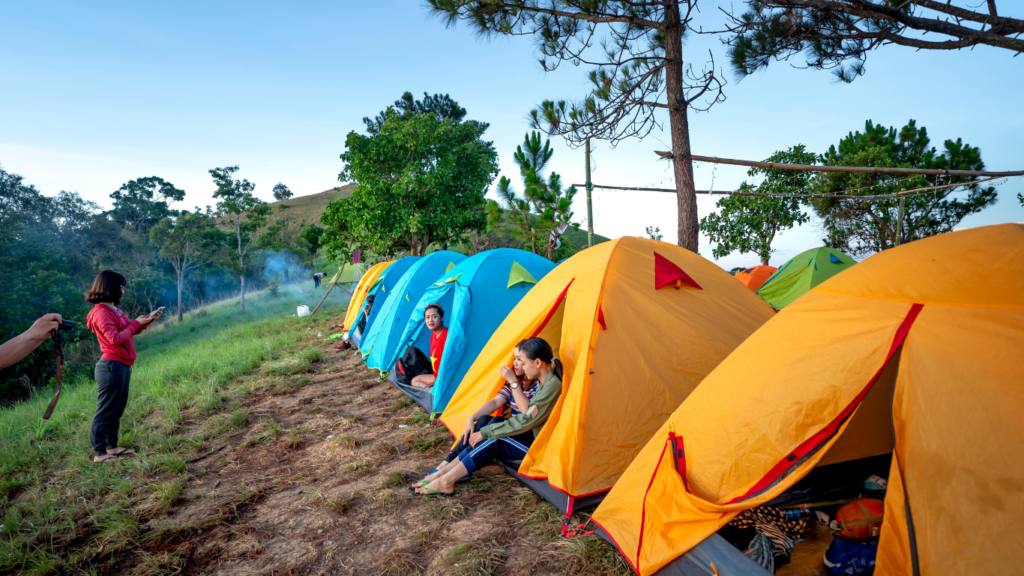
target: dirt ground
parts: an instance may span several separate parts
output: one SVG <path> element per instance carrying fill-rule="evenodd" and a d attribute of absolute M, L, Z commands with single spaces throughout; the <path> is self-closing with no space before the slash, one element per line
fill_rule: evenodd
<path fill-rule="evenodd" d="M 632 573 L 614 549 L 595 536 L 567 539 L 558 538 L 562 515 L 496 466 L 489 466 L 457 488 L 453 498 L 431 498 L 413 495 L 406 486 L 439 464 L 452 440 L 445 428 L 425 429 L 427 414 L 390 384 L 377 382 L 377 371 L 366 369 L 353 351 L 339 352 L 324 345 L 324 360 L 314 363 L 313 373 L 291 375 L 242 399 L 244 407 L 232 414 L 184 423 L 191 428 L 225 427 L 224 419 L 234 419 L 233 428 L 209 441 L 213 454 L 188 464 L 188 478 L 180 501 L 170 513 L 150 519 L 142 530 L 154 535 L 145 560 L 124 570 L 136 574 L 270 575 L 409 574 L 627 574 Z"/>

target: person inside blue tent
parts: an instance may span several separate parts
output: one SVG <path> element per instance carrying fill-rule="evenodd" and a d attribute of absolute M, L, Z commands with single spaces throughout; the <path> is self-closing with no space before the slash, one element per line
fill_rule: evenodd
<path fill-rule="evenodd" d="M 506 420 L 491 421 L 477 430 L 475 425 L 467 424 L 467 431 L 472 427 L 475 431 L 469 434 L 466 447 L 449 463 L 419 482 L 414 489 L 416 493 L 424 495 L 440 495 L 453 493 L 456 482 L 496 459 L 512 462 L 522 460 L 551 413 L 561 393 L 562 387 L 562 366 L 559 360 L 555 359 L 550 345 L 544 339 L 532 338 L 520 344 L 518 357 L 526 382 L 538 382 L 525 410 Z M 480 415 L 486 405 L 473 416 Z"/>
<path fill-rule="evenodd" d="M 422 479 L 411 486 L 413 489 L 430 481 L 444 473 L 447 469 L 469 445 L 468 441 L 471 435 L 489 424 L 502 422 L 507 419 L 504 415 L 496 416 L 490 415 L 500 410 L 512 418 L 528 410 L 530 401 L 535 394 L 540 384 L 539 380 L 527 381 L 520 356 L 521 346 L 527 340 L 522 340 L 514 346 L 512 367 L 502 366 L 499 372 L 501 378 L 505 380 L 505 384 L 495 397 L 483 404 L 468 420 L 465 429 L 458 442 L 438 467 Z"/>
<path fill-rule="evenodd" d="M 430 367 L 432 372 L 428 374 L 420 374 L 413 377 L 410 385 L 424 389 L 431 389 L 435 383 L 449 329 L 443 323 L 444 311 L 439 304 L 431 303 L 426 308 L 424 314 L 424 320 L 427 328 L 431 331 L 429 353 Z"/>

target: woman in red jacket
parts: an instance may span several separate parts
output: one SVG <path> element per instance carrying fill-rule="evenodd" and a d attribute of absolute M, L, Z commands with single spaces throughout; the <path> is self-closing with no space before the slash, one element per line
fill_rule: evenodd
<path fill-rule="evenodd" d="M 111 460 L 123 455 L 134 454 L 134 450 L 118 446 L 119 421 L 127 405 L 131 368 L 136 358 L 133 336 L 144 330 L 148 325 L 161 316 L 162 310 L 132 321 L 118 306 L 122 299 L 127 279 L 112 270 L 104 270 L 96 278 L 91 288 L 85 295 L 85 299 L 95 305 L 87 316 L 86 326 L 96 334 L 103 355 L 94 368 L 98 388 L 98 402 L 90 433 L 90 440 L 94 450 L 93 462 L 97 463 Z"/>

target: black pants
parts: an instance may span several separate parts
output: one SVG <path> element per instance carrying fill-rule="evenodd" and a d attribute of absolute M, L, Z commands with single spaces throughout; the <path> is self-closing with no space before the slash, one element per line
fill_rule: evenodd
<path fill-rule="evenodd" d="M 98 387 L 98 397 L 97 406 L 90 432 L 90 441 L 97 456 L 105 455 L 108 449 L 115 449 L 118 445 L 119 421 L 125 410 L 128 398 L 131 367 L 116 360 L 100 359 L 95 366 L 95 377 Z"/>

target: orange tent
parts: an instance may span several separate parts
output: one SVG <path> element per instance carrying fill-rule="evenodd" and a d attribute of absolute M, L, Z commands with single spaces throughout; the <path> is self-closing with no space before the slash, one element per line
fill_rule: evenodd
<path fill-rule="evenodd" d="M 358 283 L 356 288 L 352 295 L 342 326 L 343 330 L 349 328 L 356 319 L 360 309 L 369 291 L 375 284 L 377 279 L 386 268 L 391 265 L 394 261 L 381 262 L 373 266 L 364 274 Z"/>
<path fill-rule="evenodd" d="M 1019 574 L 1024 545 L 1024 399 L 1020 366 L 1024 345 L 1024 226 L 1007 224 L 944 234 L 882 252 L 818 285 L 789 306 L 737 348 L 663 423 L 597 510 L 593 518 L 640 574 L 677 573 L 677 567 L 714 546 L 715 532 L 742 511 L 784 496 L 800 479 L 883 454 L 891 461 L 875 576 L 914 574 Z"/>
<path fill-rule="evenodd" d="M 518 470 L 526 484 L 564 510 L 594 504 L 607 492 L 672 409 L 697 387 L 706 375 L 753 331 L 775 315 L 772 309 L 718 266 L 683 248 L 654 240 L 624 237 L 584 250 L 559 265 L 536 284 L 502 322 L 469 369 L 440 419 L 449 429 L 461 432 L 472 413 L 497 394 L 503 383 L 498 374 L 499 367 L 510 364 L 514 345 L 521 339 L 538 336 L 548 341 L 565 367 L 562 396 Z"/>
<path fill-rule="evenodd" d="M 756 292 L 768 279 L 773 274 L 777 271 L 777 268 L 765 265 L 761 265 L 742 270 L 736 273 L 735 278 L 740 281 L 750 289 Z"/>

